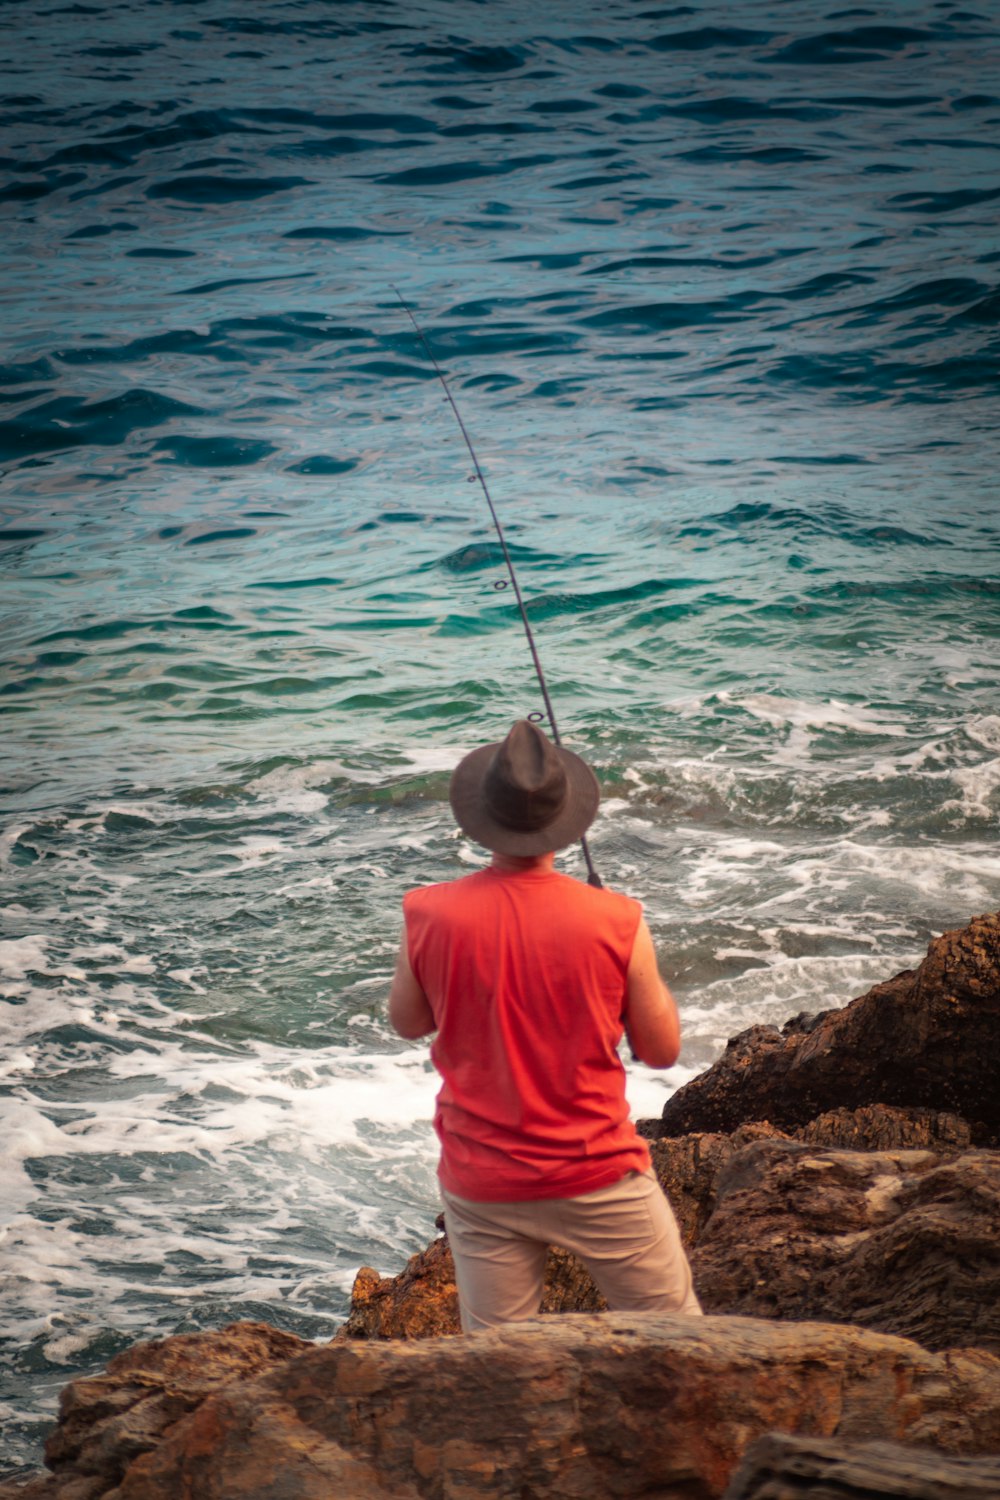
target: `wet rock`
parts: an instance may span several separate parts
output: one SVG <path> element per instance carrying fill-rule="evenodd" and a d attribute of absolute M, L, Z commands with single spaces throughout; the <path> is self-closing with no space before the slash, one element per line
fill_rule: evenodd
<path fill-rule="evenodd" d="M 71 1473 L 63 1473 L 57 1476 L 47 1473 L 33 1475 L 27 1479 L 21 1478 L 0 1482 L 0 1500 L 100 1500 L 113 1493 L 107 1489 L 105 1480 L 99 1476 L 77 1476 Z"/>
<path fill-rule="evenodd" d="M 1000 1493 L 1000 1459 L 946 1457 L 928 1449 L 910 1449 L 895 1443 L 856 1444 L 771 1433 L 752 1444 L 725 1494 L 724 1500 L 996 1500 Z"/>
<path fill-rule="evenodd" d="M 358 1340 L 314 1348 L 253 1381 L 228 1386 L 175 1426 L 156 1449 L 133 1462 L 114 1500 L 241 1500 L 251 1495 L 313 1500 L 363 1496 L 376 1500 L 440 1496 L 592 1500 L 652 1494 L 686 1500 L 718 1500 L 749 1442 L 774 1428 L 859 1440 L 886 1439 L 937 1445 L 942 1451 L 976 1454 L 1000 1444 L 1000 1361 L 985 1354 L 933 1355 L 906 1341 L 828 1325 L 606 1314 L 539 1320 L 475 1336 L 389 1344 Z"/>
<path fill-rule="evenodd" d="M 49 1473 L 36 1473 L 0 1481 L 0 1500 L 95 1500 L 107 1493 L 104 1482 L 95 1476 L 76 1477 L 70 1474 L 57 1477 Z"/>
<path fill-rule="evenodd" d="M 933 1349 L 972 1344 L 1000 1352 L 1000 1152 L 973 1151 L 945 1159 L 928 1151 L 851 1152 L 818 1148 L 801 1141 L 762 1140 L 734 1153 L 718 1176 L 716 1208 L 691 1256 L 695 1282 L 706 1310 L 790 1319 L 823 1317 L 910 1337 Z"/>
<path fill-rule="evenodd" d="M 784 1027 L 753 1027 L 731 1040 L 721 1060 L 682 1088 L 665 1104 L 660 1128 L 665 1135 L 731 1130 L 751 1120 L 767 1120 L 785 1130 L 802 1126 L 826 1111 L 876 1104 L 944 1110 L 969 1122 L 977 1145 L 1000 1142 L 1000 1049 L 995 1045 L 1000 1015 L 1000 912 L 976 918 L 964 929 L 947 932 L 931 943 L 921 967 L 878 985 L 845 1007 Z"/>

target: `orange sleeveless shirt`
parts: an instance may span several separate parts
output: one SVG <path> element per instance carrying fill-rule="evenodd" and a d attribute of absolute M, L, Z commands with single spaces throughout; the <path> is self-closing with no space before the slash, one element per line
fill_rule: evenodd
<path fill-rule="evenodd" d="M 641 914 L 639 903 L 620 894 L 592 888 L 553 870 L 499 871 L 491 867 L 460 880 L 411 891 L 404 899 L 408 952 L 413 973 L 427 996 L 437 1027 L 430 1054 L 442 1078 L 434 1122 L 441 1143 L 440 1180 L 445 1190 L 475 1201 L 516 1201 L 575 1196 L 612 1183 L 631 1170 L 645 1171 L 651 1162 L 648 1149 L 629 1119 L 624 1070 L 616 1049 L 622 1036 L 627 970 Z"/>

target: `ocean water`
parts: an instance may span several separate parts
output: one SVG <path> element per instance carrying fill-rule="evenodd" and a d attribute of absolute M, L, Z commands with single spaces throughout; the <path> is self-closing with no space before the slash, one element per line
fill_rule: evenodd
<path fill-rule="evenodd" d="M 633 1111 L 650 1116 L 741 1027 L 840 1004 L 919 958 L 930 936 L 1000 904 L 1000 509 L 997 498 L 1000 24 L 993 5 L 740 0 L 692 5 L 371 0 L 19 0 L 0 9 L 3 367 L 0 371 L 0 544 L 4 564 L 0 998 L 2 1473 L 37 1460 L 59 1387 L 136 1339 L 258 1316 L 311 1338 L 335 1331 L 360 1263 L 391 1273 L 428 1240 L 437 1208 L 427 1052 L 390 1034 L 383 1013 L 405 888 L 469 871 L 484 857 L 452 828 L 447 777 L 461 754 L 540 706 L 528 653 L 462 437 L 393 288 L 416 312 L 451 382 L 506 528 L 565 742 L 593 761 L 605 790 L 591 848 L 604 881 L 641 897 L 683 1012 L 685 1053 L 665 1075 L 629 1064 Z"/>

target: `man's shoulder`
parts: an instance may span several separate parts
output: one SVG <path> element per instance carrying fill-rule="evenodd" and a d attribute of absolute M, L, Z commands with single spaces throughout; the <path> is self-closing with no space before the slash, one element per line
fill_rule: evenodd
<path fill-rule="evenodd" d="M 581 900 L 590 901 L 597 905 L 625 905 L 641 909 L 641 903 L 635 898 L 615 889 L 604 886 L 596 887 L 577 877 L 557 872 L 557 878 L 566 884 L 563 888 L 572 887 Z"/>
<path fill-rule="evenodd" d="M 637 922 L 642 913 L 641 903 L 624 893 L 604 887 L 596 889 L 577 877 L 553 870 L 547 873 L 544 880 L 523 883 L 523 893 L 530 893 L 532 906 L 538 902 L 543 909 L 556 910 L 575 905 L 578 910 L 591 911 L 596 919 L 600 916 L 611 916 L 627 922 Z M 404 912 L 411 915 L 428 914 L 467 907 L 479 909 L 484 901 L 488 904 L 496 899 L 501 887 L 510 887 L 510 882 L 499 879 L 487 868 L 449 881 L 412 888 L 403 898 Z"/>
<path fill-rule="evenodd" d="M 404 895 L 403 900 L 404 909 L 422 909 L 442 905 L 461 898 L 465 891 L 484 882 L 484 872 L 476 871 L 449 881 L 435 883 L 413 888 Z"/>

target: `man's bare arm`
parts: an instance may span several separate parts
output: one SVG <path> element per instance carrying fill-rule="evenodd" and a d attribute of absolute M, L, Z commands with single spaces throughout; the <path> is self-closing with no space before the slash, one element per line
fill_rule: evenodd
<path fill-rule="evenodd" d="M 641 1061 L 654 1068 L 667 1068 L 675 1063 L 680 1051 L 680 1025 L 676 1004 L 669 989 L 660 976 L 651 935 L 645 920 L 640 920 L 628 969 L 625 1015 L 626 1030 L 634 1054 Z"/>
<path fill-rule="evenodd" d="M 427 998 L 411 969 L 408 957 L 406 934 L 404 929 L 400 944 L 389 1000 L 389 1021 L 398 1034 L 407 1039 L 417 1039 L 433 1032 L 437 1027 Z"/>

